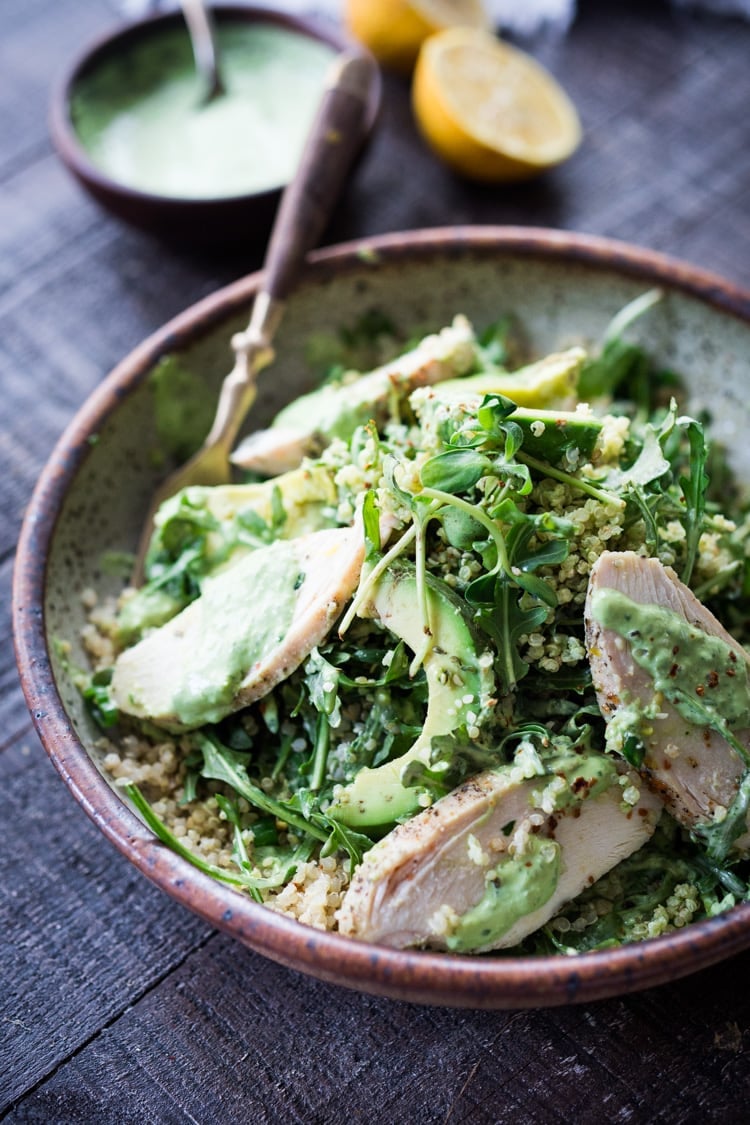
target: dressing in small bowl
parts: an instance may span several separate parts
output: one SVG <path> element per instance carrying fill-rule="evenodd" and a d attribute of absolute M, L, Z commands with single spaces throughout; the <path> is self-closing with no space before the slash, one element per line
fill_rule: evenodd
<path fill-rule="evenodd" d="M 135 23 L 92 48 L 73 68 L 53 102 L 51 125 L 53 139 L 63 161 L 93 196 L 124 220 L 164 235 L 202 242 L 235 238 L 260 242 L 267 235 L 279 195 L 295 172 L 332 60 L 349 43 L 337 32 L 319 29 L 309 22 L 270 11 L 226 6 L 215 10 L 224 92 L 209 100 L 202 76 L 196 70 L 187 28 L 179 15 L 163 16 Z M 373 125 L 380 93 L 375 89 L 368 124 Z"/>

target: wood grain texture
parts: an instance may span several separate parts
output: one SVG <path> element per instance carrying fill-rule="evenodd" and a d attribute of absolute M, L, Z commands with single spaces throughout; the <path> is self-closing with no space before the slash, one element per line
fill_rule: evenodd
<path fill-rule="evenodd" d="M 419 1008 L 346 992 L 284 970 L 218 935 L 153 888 L 121 859 L 69 797 L 33 735 L 16 678 L 10 643 L 9 602 L 13 551 L 25 504 L 50 448 L 86 395 L 124 354 L 177 311 L 260 262 L 241 245 L 221 255 L 179 253 L 115 223 L 73 186 L 49 149 L 45 121 L 49 87 L 81 42 L 116 21 L 115 0 L 3 0 L 0 71 L 0 641 L 0 1115 L 9 1121 L 51 1123 L 123 1122 L 377 1123 L 745 1122 L 750 1091 L 750 955 L 653 992 L 581 1008 L 519 1013 L 478 1013 Z M 528 45 L 562 80 L 581 110 L 586 140 L 572 161 L 542 180 L 506 189 L 465 184 L 436 162 L 417 136 L 404 80 L 386 75 L 381 125 L 325 235 L 326 242 L 418 226 L 479 222 L 558 226 L 628 239 L 680 256 L 750 287 L 750 26 L 735 20 L 701 17 L 650 0 L 580 1 L 578 21 L 563 41 L 541 35 Z"/>
<path fill-rule="evenodd" d="M 223 937 L 216 935 L 28 1097 L 12 1120 L 84 1122 L 92 1105 L 109 1121 L 288 1121 L 319 1125 L 340 1121 L 405 1123 L 522 1121 L 549 1122 L 636 1121 L 646 1096 L 651 1120 L 741 1120 L 732 1114 L 749 1092 L 743 1026 L 747 1026 L 748 1002 L 735 1003 L 735 980 L 750 967 L 748 958 L 652 993 L 577 1009 L 532 1013 L 471 1013 L 415 1007 L 339 991 L 267 963 Z"/>

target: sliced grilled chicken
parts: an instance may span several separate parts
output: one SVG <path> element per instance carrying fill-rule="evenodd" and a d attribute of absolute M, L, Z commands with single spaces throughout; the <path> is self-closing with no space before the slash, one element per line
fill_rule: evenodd
<path fill-rule="evenodd" d="M 591 570 L 585 613 L 587 649 L 599 705 L 609 724 L 608 743 L 611 749 L 622 751 L 627 738 L 636 738 L 643 752 L 642 772 L 680 822 L 690 828 L 720 820 L 735 797 L 744 766 L 736 750 L 706 717 L 716 716 L 738 742 L 750 751 L 750 709 L 748 705 L 749 655 L 671 570 L 652 558 L 643 558 L 632 552 L 605 552 Z M 744 833 L 733 846 L 742 853 L 750 849 L 750 836 Z"/>
<path fill-rule="evenodd" d="M 232 454 L 231 460 L 240 467 L 271 476 L 288 471 L 299 465 L 304 456 L 320 451 L 335 437 L 348 439 L 357 427 L 372 418 L 382 420 L 393 398 L 404 398 L 415 388 L 436 383 L 469 372 L 476 363 L 476 343 L 473 330 L 466 318 L 459 316 L 438 334 L 426 337 L 415 349 L 376 369 L 349 382 L 327 385 L 297 399 L 279 413 L 269 428 L 249 435 Z"/>
<path fill-rule="evenodd" d="M 322 530 L 255 550 L 231 568 L 205 581 L 202 594 L 176 617 L 121 654 L 116 662 L 110 691 L 115 704 L 124 713 L 151 720 L 171 730 L 186 730 L 217 721 L 264 695 L 296 669 L 330 629 L 357 585 L 364 555 L 363 529 L 359 522 L 352 527 Z"/>
<path fill-rule="evenodd" d="M 314 434 L 294 426 L 280 424 L 256 431 L 245 438 L 231 456 L 231 461 L 239 467 L 267 477 L 274 477 L 292 471 L 299 467 L 305 457 L 317 451 Z"/>
<path fill-rule="evenodd" d="M 365 856 L 347 892 L 338 917 L 341 933 L 397 948 L 420 947 L 473 953 L 512 947 L 551 918 L 566 903 L 649 840 L 661 810 L 661 802 L 646 787 L 639 793 L 636 774 L 618 775 L 611 758 L 593 753 L 557 772 L 520 780 L 513 766 L 482 773 L 384 837 Z"/>

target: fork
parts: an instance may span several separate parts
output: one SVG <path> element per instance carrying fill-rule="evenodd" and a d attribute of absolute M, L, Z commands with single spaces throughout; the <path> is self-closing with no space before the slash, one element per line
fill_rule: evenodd
<path fill-rule="evenodd" d="M 263 267 L 261 285 L 255 298 L 247 328 L 231 338 L 235 364 L 222 385 L 213 424 L 201 448 L 189 461 L 168 476 L 154 492 L 141 533 L 131 583 L 137 586 L 143 582 L 144 564 L 153 530 L 154 516 L 162 503 L 177 492 L 192 485 L 216 485 L 230 482 L 231 476 L 229 456 L 240 428 L 255 399 L 258 373 L 275 357 L 272 342 L 283 315 L 286 300 L 308 251 L 315 245 L 324 228 L 367 127 L 371 92 L 378 72 L 372 58 L 354 49 L 339 56 L 332 66 L 316 117 L 313 123 L 296 174 L 284 192 L 272 230 Z"/>

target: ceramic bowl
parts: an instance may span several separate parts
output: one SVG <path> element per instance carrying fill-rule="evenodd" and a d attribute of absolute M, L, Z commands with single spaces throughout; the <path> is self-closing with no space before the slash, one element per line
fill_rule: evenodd
<path fill-rule="evenodd" d="M 171 242 L 203 247 L 237 245 L 258 249 L 265 244 L 284 185 L 251 193 L 217 198 L 177 198 L 134 189 L 116 181 L 94 164 L 76 131 L 71 114 L 71 101 L 78 83 L 103 63 L 115 58 L 166 30 L 178 27 L 183 21 L 179 12 L 148 17 L 128 24 L 88 46 L 74 62 L 53 92 L 50 109 L 50 133 L 58 155 L 77 181 L 105 208 L 122 220 Z M 340 51 L 353 46 L 353 41 L 335 26 L 261 7 L 226 4 L 211 8 L 218 27 L 229 21 L 272 26 L 306 36 Z M 372 88 L 365 137 L 369 137 L 377 117 L 381 95 L 379 74 Z"/>
<path fill-rule="evenodd" d="M 647 942 L 573 957 L 460 956 L 395 951 L 316 931 L 265 908 L 205 876 L 157 842 L 100 772 L 95 745 L 98 735 L 55 648 L 55 638 L 76 640 L 85 618 L 80 595 L 88 587 L 114 592 L 119 585 L 102 564 L 103 555 L 134 549 L 147 503 L 158 476 L 153 454 L 159 445 L 150 373 L 163 355 L 177 354 L 215 390 L 227 368 L 229 336 L 245 322 L 259 279 L 255 274 L 221 290 L 173 320 L 124 359 L 82 407 L 55 450 L 37 486 L 24 523 L 15 573 L 14 626 L 18 661 L 25 694 L 41 741 L 74 797 L 115 846 L 150 879 L 183 904 L 266 957 L 328 981 L 409 1001 L 480 1008 L 507 1008 L 587 1001 L 644 988 L 703 968 L 750 945 L 750 904 Z M 750 479 L 746 394 L 750 353 L 750 296 L 717 278 L 651 252 L 584 236 L 519 228 L 458 228 L 387 236 L 313 253 L 289 306 L 278 340 L 277 376 L 264 374 L 253 424 L 263 424 L 282 403 L 310 385 L 304 345 L 314 331 L 349 325 L 367 310 L 380 309 L 403 329 L 440 325 L 462 310 L 480 327 L 510 312 L 540 353 L 571 341 L 598 340 L 612 315 L 629 300 L 655 284 L 665 291 L 665 300 L 638 324 L 638 335 L 663 363 L 685 373 L 695 408 L 710 406 L 718 434 L 729 444 L 736 468 Z M 85 659 L 74 649 L 73 663 Z"/>

